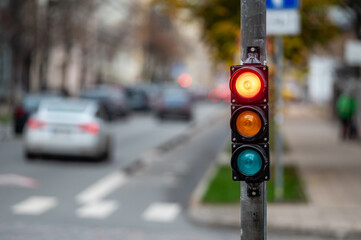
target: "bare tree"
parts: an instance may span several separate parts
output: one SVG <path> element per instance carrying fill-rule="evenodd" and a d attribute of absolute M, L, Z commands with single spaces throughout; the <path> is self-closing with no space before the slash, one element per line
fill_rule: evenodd
<path fill-rule="evenodd" d="M 29 13 L 34 13 L 36 4 L 34 0 L 13 0 L 8 2 L 8 6 L 3 9 L 1 14 L 2 16 L 0 21 L 1 28 L 5 34 L 4 39 L 10 47 L 11 55 L 11 71 L 9 95 L 10 104 L 13 104 L 15 100 L 17 90 L 28 90 L 30 86 L 30 67 L 32 59 L 32 53 L 35 40 L 35 19 L 34 15 Z"/>
<path fill-rule="evenodd" d="M 53 44 L 59 43 L 63 45 L 64 52 L 64 56 L 61 68 L 61 86 L 62 90 L 66 91 L 67 74 L 71 60 L 71 56 L 72 50 L 75 45 L 81 46 L 82 55 L 85 59 L 88 50 L 89 28 L 89 22 L 96 7 L 95 1 L 91 0 L 61 0 L 54 3 L 53 20 Z M 81 68 L 86 72 L 86 65 Z"/>
<path fill-rule="evenodd" d="M 141 33 L 142 33 L 143 47 L 145 54 L 145 59 L 143 69 L 143 78 L 152 81 L 169 81 L 171 78 L 170 67 L 173 62 L 182 58 L 184 52 L 185 44 L 169 16 L 163 14 L 155 8 L 153 6 L 149 11 L 148 19 L 143 23 Z"/>

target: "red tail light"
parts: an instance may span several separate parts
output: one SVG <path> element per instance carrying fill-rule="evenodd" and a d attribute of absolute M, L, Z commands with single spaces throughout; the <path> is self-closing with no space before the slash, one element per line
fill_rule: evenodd
<path fill-rule="evenodd" d="M 45 122 L 38 120 L 34 118 L 30 118 L 27 123 L 27 125 L 28 129 L 32 130 L 40 128 L 43 128 L 46 124 Z"/>
<path fill-rule="evenodd" d="M 79 127 L 82 131 L 87 132 L 93 135 L 97 135 L 99 133 L 100 129 L 100 127 L 98 123 L 94 122 L 91 123 L 83 124 L 78 125 L 80 126 Z"/>
<path fill-rule="evenodd" d="M 16 107 L 14 111 L 14 115 L 18 117 L 21 117 L 25 115 L 25 112 L 23 108 L 21 107 Z"/>

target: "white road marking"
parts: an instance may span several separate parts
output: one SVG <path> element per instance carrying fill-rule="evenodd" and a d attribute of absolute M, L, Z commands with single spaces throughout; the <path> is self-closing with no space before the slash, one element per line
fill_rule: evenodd
<path fill-rule="evenodd" d="M 181 209 L 180 205 L 176 203 L 153 203 L 146 209 L 142 216 L 143 219 L 147 221 L 166 222 L 172 222 L 177 216 L 180 213 Z"/>
<path fill-rule="evenodd" d="M 126 183 L 127 179 L 127 177 L 124 173 L 120 172 L 114 172 L 101 179 L 94 184 L 90 186 L 82 192 L 76 196 L 76 200 L 80 203 L 84 203 L 84 204 L 92 202 L 97 202 Z"/>
<path fill-rule="evenodd" d="M 37 180 L 24 176 L 19 175 L 15 174 L 0 174 L 0 186 L 13 186 L 29 188 L 34 188 L 38 186 L 39 185 L 37 181 Z"/>
<path fill-rule="evenodd" d="M 33 196 L 13 206 L 12 209 L 14 214 L 31 215 L 39 215 L 49 210 L 57 205 L 57 201 L 56 198 L 52 197 Z"/>
<path fill-rule="evenodd" d="M 117 210 L 119 204 L 115 201 L 103 201 L 101 202 L 92 202 L 85 205 L 81 208 L 76 211 L 76 215 L 81 218 L 90 218 L 103 219 L 107 217 Z"/>

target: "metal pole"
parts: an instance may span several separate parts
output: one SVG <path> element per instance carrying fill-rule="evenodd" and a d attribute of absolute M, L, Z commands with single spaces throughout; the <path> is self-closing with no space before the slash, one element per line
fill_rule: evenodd
<path fill-rule="evenodd" d="M 259 58 L 262 63 L 266 63 L 266 0 L 241 0 L 241 65 L 247 58 L 246 53 L 247 47 L 251 46 L 260 47 L 260 54 Z M 250 186 L 245 182 L 241 182 L 241 239 L 248 240 L 266 240 L 267 236 L 267 226 L 266 222 L 267 218 L 266 215 L 267 211 L 266 202 L 267 193 L 266 188 L 266 183 L 262 182 L 258 187 L 259 195 L 250 197 L 247 193 L 247 190 Z"/>
<path fill-rule="evenodd" d="M 263 182 L 259 185 L 259 189 L 260 195 L 255 197 L 249 197 L 247 194 L 247 190 L 248 186 L 246 182 L 241 182 L 241 239 L 248 240 L 266 240 L 267 238 L 267 186 L 265 182 Z"/>
<path fill-rule="evenodd" d="M 276 36 L 275 39 L 276 55 L 276 67 L 277 65 L 275 88 L 275 95 L 276 105 L 274 118 L 276 126 L 275 131 L 275 199 L 279 200 L 283 199 L 284 190 L 283 173 L 283 137 L 282 133 L 283 115 L 283 105 L 282 92 L 283 86 L 282 82 L 283 64 L 283 40 L 282 36 Z"/>
<path fill-rule="evenodd" d="M 248 46 L 253 46 L 260 47 L 260 60 L 263 64 L 266 60 L 266 0 L 241 0 L 241 61 L 245 61 L 247 58 L 246 52 Z"/>

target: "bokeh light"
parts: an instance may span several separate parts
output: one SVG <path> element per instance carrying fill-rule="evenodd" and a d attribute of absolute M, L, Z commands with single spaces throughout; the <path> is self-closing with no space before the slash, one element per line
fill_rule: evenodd
<path fill-rule="evenodd" d="M 216 90 L 212 89 L 214 90 L 210 90 L 208 93 L 208 98 L 211 102 L 215 102 L 214 103 L 219 102 L 219 100 L 220 100 L 217 96 Z"/>
<path fill-rule="evenodd" d="M 184 73 L 182 74 L 178 77 L 178 82 L 180 86 L 184 88 L 188 88 L 192 83 L 193 79 L 192 81 L 192 76 L 190 74 Z"/>
<path fill-rule="evenodd" d="M 228 84 L 223 83 L 225 84 L 220 84 L 216 87 L 215 91 L 218 98 L 222 99 L 226 102 L 229 102 L 230 98 L 230 92 L 231 94 Z"/>

